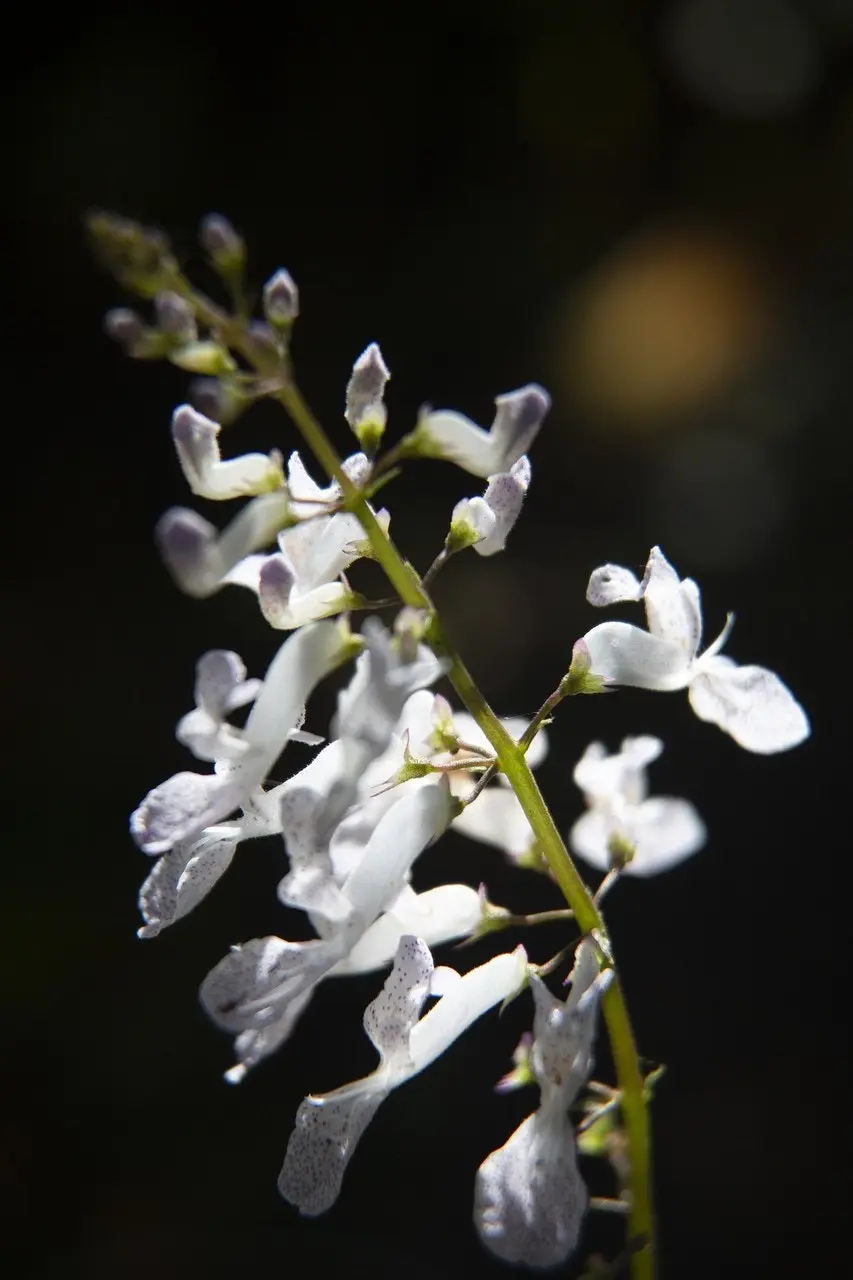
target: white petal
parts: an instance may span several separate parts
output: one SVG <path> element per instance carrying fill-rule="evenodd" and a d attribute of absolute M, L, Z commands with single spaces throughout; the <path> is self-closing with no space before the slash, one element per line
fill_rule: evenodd
<path fill-rule="evenodd" d="M 415 934 L 431 948 L 441 944 L 468 936 L 482 919 L 482 904 L 477 891 L 467 885 L 449 884 L 418 894 L 401 896 L 390 910 L 380 916 L 364 934 L 345 958 L 334 967 L 332 977 L 368 972 L 381 967 L 394 957 L 401 937 L 407 934 Z"/>
<path fill-rule="evenodd" d="M 197 705 L 220 717 L 224 715 L 236 689 L 244 683 L 246 675 L 246 668 L 240 656 L 233 651 L 211 650 L 202 655 L 196 666 L 195 700 Z"/>
<path fill-rule="evenodd" d="M 529 384 L 517 390 L 495 398 L 496 413 L 491 429 L 492 446 L 495 453 L 496 463 L 490 474 L 508 472 L 521 457 L 526 454 L 538 433 L 551 405 L 550 397 L 544 389 L 536 384 Z"/>
<path fill-rule="evenodd" d="M 140 938 L 154 938 L 162 930 L 187 914 L 206 896 L 230 865 L 241 833 L 239 826 L 213 827 L 195 841 L 181 843 L 158 860 L 151 874 L 142 885 L 139 897 L 139 906 L 146 924 L 137 931 Z"/>
<path fill-rule="evenodd" d="M 600 1000 L 613 978 L 613 970 L 601 971 L 592 946 L 581 944 L 578 948 L 575 967 L 571 976 L 573 988 L 565 1002 L 555 998 L 535 974 L 530 977 L 535 1004 L 534 1037 L 530 1058 L 532 1068 L 546 1101 L 558 1097 L 563 1111 L 570 1106 L 591 1073 L 594 1059 L 594 1048 Z"/>
<path fill-rule="evenodd" d="M 291 492 L 293 514 L 296 519 L 303 520 L 317 515 L 325 505 L 335 500 L 340 495 L 336 483 L 325 489 L 318 486 L 308 473 L 297 451 L 293 451 L 288 460 L 288 487 Z"/>
<path fill-rule="evenodd" d="M 306 1097 L 299 1107 L 278 1182 L 279 1193 L 305 1216 L 317 1216 L 329 1210 L 338 1198 L 347 1165 L 363 1133 L 390 1090 L 374 1076 L 356 1085 L 323 1097 Z"/>
<path fill-rule="evenodd" d="M 667 797 L 654 797 L 644 801 L 632 816 L 627 838 L 635 845 L 634 859 L 625 867 L 625 874 L 640 876 L 652 875 L 674 866 L 700 849 L 706 843 L 707 835 L 705 827 L 694 806 L 687 800 Z"/>
<path fill-rule="evenodd" d="M 589 651 L 592 672 L 616 684 L 662 691 L 669 691 L 685 687 L 689 682 L 690 666 L 688 656 L 678 645 L 660 638 L 632 625 L 620 622 L 608 622 L 599 625 L 587 633 L 584 639 Z"/>
<path fill-rule="evenodd" d="M 199 992 L 201 1003 L 212 1020 L 223 1029 L 236 1033 L 252 1028 L 263 1028 L 283 1016 L 293 1000 L 300 999 L 334 964 L 339 957 L 339 949 L 324 941 L 291 942 L 270 936 L 252 940 L 240 947 L 233 948 L 205 977 Z"/>
<path fill-rule="evenodd" d="M 610 868 L 611 861 L 608 846 L 608 842 L 613 832 L 613 820 L 608 812 L 592 808 L 580 816 L 571 829 L 569 839 L 572 850 L 576 855 L 582 858 L 597 870 L 606 871 Z"/>
<path fill-rule="evenodd" d="M 228 576 L 244 558 L 273 542 L 277 533 L 289 518 L 289 506 L 286 494 L 282 491 L 264 494 L 248 502 L 222 533 L 195 512 L 181 508 L 174 508 L 166 512 L 157 525 L 155 535 L 166 564 L 178 585 L 188 594 L 201 598 L 212 594 L 224 584 Z"/>
<path fill-rule="evenodd" d="M 182 771 L 150 791 L 130 819 L 131 834 L 142 851 L 152 855 L 165 853 L 175 845 L 193 838 L 205 828 L 221 821 L 239 807 L 244 793 L 244 786 L 239 778 L 214 774 L 204 775 Z"/>
<path fill-rule="evenodd" d="M 586 600 L 595 607 L 603 607 L 626 601 L 638 601 L 641 597 L 641 583 L 629 568 L 613 564 L 607 564 L 594 570 L 587 585 Z"/>
<path fill-rule="evenodd" d="M 739 745 L 752 752 L 770 754 L 790 749 L 804 741 L 811 734 L 807 716 L 788 688 L 775 673 L 756 665 L 738 666 L 724 657 L 714 657 L 705 662 L 690 684 L 689 697 L 693 709 L 699 718 L 716 724 L 732 736 Z"/>
<path fill-rule="evenodd" d="M 489 786 L 452 821 L 452 829 L 480 842 L 501 850 L 512 860 L 518 860 L 528 854 L 535 843 L 534 834 L 515 794 L 507 788 Z"/>
<path fill-rule="evenodd" d="M 481 1016 L 492 1007 L 518 992 L 527 978 L 527 958 L 523 948 L 519 947 L 515 952 L 503 954 L 468 972 L 414 1027 L 410 1036 L 409 1049 L 413 1065 L 410 1074 L 416 1074 L 432 1063 L 442 1053 Z"/>
<path fill-rule="evenodd" d="M 644 769 L 661 755 L 663 748 L 663 742 L 658 738 L 652 735 L 638 735 L 624 738 L 620 747 L 620 754 L 631 769 L 639 771 Z"/>
<path fill-rule="evenodd" d="M 442 781 L 430 781 L 418 790 L 406 790 L 382 818 L 367 843 L 363 856 L 345 882 L 342 890 L 352 905 L 354 914 L 363 920 L 362 930 L 374 921 L 383 909 L 400 891 L 416 858 L 448 825 L 451 812 L 449 791 Z"/>
<path fill-rule="evenodd" d="M 237 1063 L 224 1074 L 230 1084 L 239 1084 L 250 1069 L 279 1048 L 289 1039 L 301 1015 L 313 997 L 313 988 L 309 987 L 300 995 L 291 1000 L 280 1015 L 273 1021 L 258 1027 L 253 1027 L 239 1033 L 235 1040 L 234 1048 Z"/>
<path fill-rule="evenodd" d="M 268 456 L 258 453 L 252 453 L 222 462 L 218 441 L 220 425 L 196 411 L 192 406 L 185 404 L 176 409 L 172 419 L 172 434 L 181 467 L 192 491 L 199 496 L 214 500 L 235 498 L 283 488 L 283 477 L 280 454 L 274 453 Z"/>
<path fill-rule="evenodd" d="M 290 732 L 300 725 L 304 707 L 313 689 L 339 662 L 345 645 L 341 632 L 333 622 L 319 621 L 297 631 L 282 644 L 264 676 L 263 686 L 247 719 L 243 732 L 247 742 L 274 753 L 273 759 L 277 758 Z"/>
<path fill-rule="evenodd" d="M 264 558 L 259 567 L 257 588 L 260 606 L 265 618 L 274 627 L 286 627 L 287 623 L 281 619 L 289 619 L 289 602 L 296 582 L 296 578 L 292 565 L 285 555 L 274 554 Z"/>
<path fill-rule="evenodd" d="M 364 1030 L 380 1055 L 383 1064 L 405 1069 L 409 1064 L 409 1037 L 429 994 L 434 966 L 430 950 L 423 940 L 411 935 L 403 935 L 398 944 L 392 971 L 378 996 L 368 1005 L 364 1015 Z"/>
<path fill-rule="evenodd" d="M 539 1268 L 554 1267 L 566 1262 L 576 1247 L 588 1201 L 586 1188 L 579 1172 L 572 1126 L 565 1114 L 539 1112 L 528 1117 L 503 1146 L 486 1158 L 478 1171 L 475 1187 L 474 1223 L 483 1245 L 504 1262 Z"/>
<path fill-rule="evenodd" d="M 466 544 L 477 546 L 491 535 L 496 525 L 496 515 L 483 498 L 479 497 L 461 499 L 454 507 L 451 518 L 451 536 L 462 541 L 463 537 L 467 540 Z"/>
<path fill-rule="evenodd" d="M 642 589 L 649 631 L 662 639 L 678 645 L 689 660 L 695 656 L 700 642 L 702 621 L 698 589 L 690 579 L 687 588 L 658 547 L 653 547 L 648 558 Z"/>
<path fill-rule="evenodd" d="M 426 437 L 438 455 L 455 462 L 471 474 L 484 478 L 510 470 L 512 466 L 528 449 L 536 435 L 550 406 L 550 398 L 542 388 L 532 384 L 519 390 L 496 398 L 496 414 L 490 431 L 485 431 L 463 415 L 454 411 L 444 410 L 427 413 L 418 424 L 418 433 Z"/>
<path fill-rule="evenodd" d="M 510 472 L 491 476 L 483 498 L 494 517 L 492 529 L 474 546 L 479 555 L 490 556 L 504 549 L 508 537 L 520 515 L 530 480 L 531 469 L 528 459 L 524 456 L 515 463 Z"/>

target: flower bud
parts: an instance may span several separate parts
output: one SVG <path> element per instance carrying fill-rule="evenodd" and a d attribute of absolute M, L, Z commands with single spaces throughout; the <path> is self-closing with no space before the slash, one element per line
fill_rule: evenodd
<path fill-rule="evenodd" d="M 221 425 L 230 425 L 242 414 L 251 400 L 232 378 L 198 377 L 191 382 L 189 388 L 189 400 L 198 411 Z"/>
<path fill-rule="evenodd" d="M 167 290 L 157 294 L 154 302 L 158 325 L 161 331 L 176 342 L 182 345 L 195 342 L 198 334 L 194 316 L 191 307 L 183 297 L 173 291 Z"/>
<path fill-rule="evenodd" d="M 145 326 L 140 316 L 130 308 L 114 308 L 107 312 L 104 318 L 104 329 L 107 336 L 126 349 L 131 348 L 144 339 L 146 332 Z"/>
<path fill-rule="evenodd" d="M 231 273 L 241 270 L 245 264 L 246 254 L 245 242 L 227 218 L 220 214 L 212 213 L 203 217 L 199 231 L 199 239 L 201 246 L 216 267 L 222 272 Z"/>
<path fill-rule="evenodd" d="M 387 415 L 383 400 L 384 390 L 390 375 L 378 345 L 372 342 L 355 363 L 346 390 L 345 418 L 368 456 L 375 456 L 385 429 Z"/>
<path fill-rule="evenodd" d="M 265 284 L 263 292 L 264 313 L 268 322 L 276 329 L 288 329 L 299 315 L 299 295 L 297 286 L 288 272 L 280 268 Z"/>
<path fill-rule="evenodd" d="M 151 298 L 164 289 L 173 278 L 177 268 L 168 240 L 159 230 L 146 227 L 132 220 L 104 211 L 93 211 L 86 216 L 86 227 L 98 258 L 120 283 L 142 296 Z"/>
<path fill-rule="evenodd" d="M 169 360 L 178 367 L 189 372 L 207 375 L 215 377 L 233 373 L 237 366 L 225 347 L 214 341 L 193 341 L 169 353 Z"/>

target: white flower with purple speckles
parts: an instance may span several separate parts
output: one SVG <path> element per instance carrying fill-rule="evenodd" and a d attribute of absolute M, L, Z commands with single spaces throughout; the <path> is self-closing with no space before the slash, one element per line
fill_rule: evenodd
<path fill-rule="evenodd" d="M 216 760 L 213 774 L 179 773 L 150 791 L 131 817 L 131 833 L 142 851 L 153 855 L 166 853 L 176 845 L 188 842 L 248 803 L 261 786 L 291 735 L 301 725 L 306 701 L 318 682 L 350 653 L 352 641 L 334 622 L 318 622 L 296 632 L 282 645 L 271 664 L 240 735 L 245 748 L 234 757 Z"/>
<path fill-rule="evenodd" d="M 600 999 L 613 976 L 610 969 L 600 973 L 594 944 L 586 940 L 578 947 L 570 994 L 565 1002 L 555 999 L 537 976 L 530 977 L 535 1003 L 534 1036 L 529 1061 L 541 1093 L 539 1108 L 519 1126 L 503 1146 L 489 1155 L 476 1174 L 474 1222 L 483 1244 L 503 1261 L 538 1268 L 562 1265 L 575 1249 L 589 1198 L 578 1168 L 574 1131 L 567 1112 L 592 1069 L 594 1040 Z"/>
<path fill-rule="evenodd" d="M 295 944 L 275 937 L 257 939 L 235 949 L 213 968 L 202 984 L 200 995 L 204 1008 L 219 1027 L 243 1037 L 242 1044 L 251 1050 L 251 1063 L 258 1060 L 254 1035 L 277 1047 L 294 1024 L 293 1001 L 304 1007 L 310 991 L 339 963 L 345 961 L 383 911 L 394 906 L 405 888 L 414 860 L 445 830 L 452 813 L 449 791 L 443 780 L 430 779 L 420 787 L 407 789 L 381 818 L 367 842 L 362 855 L 339 889 L 328 864 L 315 862 L 312 870 L 309 859 L 297 867 L 290 893 L 311 901 L 311 918 L 321 935 L 315 940 Z M 274 1028 L 287 1028 L 282 1036 Z M 244 1056 L 241 1066 L 250 1065 Z"/>
<path fill-rule="evenodd" d="M 592 672 L 613 683 L 669 692 L 687 687 L 690 704 L 699 718 L 717 724 L 747 750 L 767 754 L 790 749 L 809 737 L 810 729 L 805 712 L 781 680 L 771 671 L 756 665 L 742 666 L 718 654 L 728 636 L 732 620 L 700 656 L 702 617 L 699 589 L 691 579 L 681 580 L 657 546 L 651 550 L 642 582 L 624 566 L 606 565 L 592 572 L 586 597 L 595 607 L 642 599 L 645 605 L 648 631 L 620 621 L 600 624 L 585 635 Z"/>
<path fill-rule="evenodd" d="M 380 1064 L 373 1073 L 330 1094 L 307 1097 L 299 1107 L 278 1184 L 281 1194 L 305 1216 L 316 1216 L 330 1209 L 339 1195 L 345 1170 L 365 1129 L 388 1094 L 427 1067 L 489 1009 L 511 997 L 522 987 L 528 967 L 522 947 L 513 953 L 500 955 L 461 977 L 453 970 L 435 970 L 430 950 L 422 939 L 407 934 L 400 939 L 393 969 L 378 997 L 368 1006 L 364 1018 L 365 1031 L 380 1054 Z M 438 1002 L 423 1018 L 419 1017 L 429 994 L 440 995 Z"/>
<path fill-rule="evenodd" d="M 483 496 L 463 499 L 454 507 L 447 546 L 451 551 L 470 545 L 482 556 L 490 556 L 505 549 L 506 541 L 520 514 L 524 498 L 530 483 L 531 469 L 528 458 L 524 455 L 514 463 L 509 472 L 492 475 Z"/>

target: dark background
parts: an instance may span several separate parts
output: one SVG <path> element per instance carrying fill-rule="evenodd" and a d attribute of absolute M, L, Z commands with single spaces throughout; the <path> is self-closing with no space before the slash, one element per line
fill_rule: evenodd
<path fill-rule="evenodd" d="M 691 715 L 685 697 L 626 692 L 563 707 L 540 778 L 563 828 L 580 812 L 570 770 L 590 738 L 660 732 L 668 748 L 652 774 L 654 789 L 692 797 L 711 829 L 707 849 L 659 879 L 620 885 L 608 913 L 642 1052 L 670 1068 L 653 1107 L 663 1270 L 669 1277 L 841 1275 L 848 1264 L 846 1102 L 849 630 L 845 619 L 853 388 L 853 6 L 845 0 L 504 3 L 374 7 L 87 7 L 58 18 L 21 10 L 5 73 L 16 91 L 7 123 L 11 331 L 3 377 L 10 543 L 5 563 L 7 741 L 14 768 L 2 900 L 5 1109 L 2 1167 L 8 1243 L 22 1247 L 17 1274 L 47 1277 L 225 1276 L 266 1267 L 274 1274 L 464 1277 L 509 1274 L 484 1256 L 469 1223 L 474 1169 L 532 1107 L 534 1095 L 492 1096 L 530 1009 L 485 1021 L 429 1072 L 390 1098 L 364 1138 L 333 1213 L 306 1224 L 277 1197 L 275 1181 L 298 1099 L 345 1082 L 374 1063 L 359 1020 L 377 979 L 325 984 L 287 1049 L 234 1090 L 220 1081 L 231 1047 L 199 1011 L 196 984 L 231 943 L 268 932 L 303 937 L 274 899 L 281 847 L 249 846 L 199 912 L 151 944 L 136 941 L 135 893 L 150 865 L 126 836 L 127 815 L 148 788 L 188 762 L 170 734 L 190 702 L 193 662 L 206 647 L 235 647 L 259 675 L 276 642 L 242 592 L 194 604 L 171 587 L 150 538 L 158 514 L 187 497 L 168 438 L 169 413 L 187 386 L 177 369 L 128 363 L 100 332 L 102 312 L 123 298 L 89 260 L 79 219 L 94 204 L 166 226 L 190 267 L 199 216 L 222 210 L 247 234 L 256 284 L 286 264 L 303 291 L 295 358 L 305 392 L 343 450 L 349 443 L 341 412 L 348 368 L 369 340 L 379 339 L 391 370 L 389 440 L 409 429 L 421 402 L 457 407 L 487 422 L 493 396 L 535 378 L 553 390 L 554 409 L 533 451 L 534 480 L 526 511 L 504 557 L 454 561 L 435 590 L 451 631 L 499 711 L 529 714 L 560 678 L 575 638 L 601 619 L 583 603 L 588 572 L 606 559 L 641 567 L 652 542 L 702 584 L 709 635 L 736 609 L 731 655 L 777 669 L 813 716 L 813 739 L 791 755 L 755 758 Z M 423 570 L 439 547 L 453 502 L 477 488 L 456 470 L 423 463 L 388 491 L 397 539 Z M 559 905 L 554 887 L 453 836 L 425 858 L 418 884 L 465 878 L 519 910 Z M 294 430 L 267 405 L 234 427 L 235 450 L 295 445 Z M 618 1226 L 593 1218 L 580 1254 L 617 1248 Z M 322 690 L 307 723 L 322 732 L 333 702 Z M 543 960 L 564 936 L 544 933 L 524 939 Z"/>

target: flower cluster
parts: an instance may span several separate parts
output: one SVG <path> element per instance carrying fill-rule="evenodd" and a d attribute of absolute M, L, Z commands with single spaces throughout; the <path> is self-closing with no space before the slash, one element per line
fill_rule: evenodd
<path fill-rule="evenodd" d="M 627 737 L 616 755 L 593 742 L 575 765 L 574 778 L 587 806 L 568 836 L 575 853 L 606 875 L 595 901 L 582 884 L 571 905 L 586 912 L 565 1002 L 551 994 L 543 978 L 553 965 L 532 966 L 519 945 L 461 973 L 433 962 L 432 948 L 561 915 L 518 916 L 489 902 L 484 888 L 459 882 L 418 892 L 412 883 L 416 862 L 448 829 L 501 850 L 514 864 L 558 876 L 560 858 L 571 866 L 529 777 L 549 748 L 543 726 L 562 697 L 623 685 L 667 691 L 685 688 L 697 716 L 717 724 L 749 751 L 768 753 L 792 748 L 810 732 L 805 714 L 776 674 L 719 656 L 730 626 L 700 655 L 702 620 L 698 588 L 653 548 L 642 581 L 626 568 L 607 564 L 592 573 L 586 598 L 595 606 L 643 600 L 649 629 L 613 621 L 594 627 L 572 647 L 571 668 L 535 717 L 496 719 L 460 673 L 424 585 L 388 539 L 389 513 L 373 506 L 373 494 L 404 458 L 446 459 L 487 484 L 483 493 L 460 498 L 429 578 L 450 556 L 470 547 L 484 557 L 504 550 L 531 483 L 530 448 L 550 407 L 548 395 L 535 384 L 497 397 L 494 421 L 487 431 L 456 411 L 424 409 L 414 429 L 384 456 L 378 454 L 388 420 L 383 396 L 390 374 L 376 343 L 356 360 L 346 388 L 344 418 L 361 448 L 333 468 L 325 488 L 312 478 L 299 452 L 222 456 L 221 431 L 253 397 L 282 397 L 310 444 L 321 429 L 294 409 L 287 340 L 298 313 L 298 290 L 287 272 L 276 272 L 263 291 L 265 322 L 239 322 L 191 290 L 161 239 L 121 220 L 101 219 L 95 231 L 102 252 L 122 281 L 155 300 L 155 325 L 147 328 L 133 312 L 112 313 L 107 327 L 132 355 L 207 373 L 206 401 L 223 408 L 216 421 L 187 403 L 173 413 L 171 438 L 191 493 L 207 501 L 247 500 L 222 530 L 190 508 L 173 508 L 158 523 L 156 541 L 178 587 L 200 599 L 233 584 L 253 592 L 265 622 L 285 635 L 262 678 L 249 678 L 240 655 L 223 649 L 204 653 L 195 667 L 195 706 L 177 722 L 176 737 L 206 769 L 181 771 L 150 790 L 131 817 L 132 838 L 155 862 L 139 893 L 143 938 L 153 938 L 194 910 L 223 877 L 241 845 L 260 836 L 279 839 L 284 857 L 277 893 L 281 906 L 304 913 L 314 935 L 308 942 L 266 935 L 232 948 L 202 980 L 200 1001 L 212 1020 L 235 1039 L 231 1084 L 283 1045 L 324 980 L 392 969 L 363 1018 L 380 1063 L 369 1076 L 300 1103 L 279 1180 L 280 1193 L 304 1215 L 324 1214 L 337 1199 L 348 1162 L 378 1107 L 388 1094 L 428 1066 L 479 1018 L 529 988 L 534 999 L 533 1031 L 508 1080 L 537 1084 L 540 1105 L 476 1173 L 474 1222 L 485 1247 L 505 1261 L 536 1267 L 557 1266 L 575 1250 L 587 1205 L 571 1115 L 591 1072 L 599 1004 L 621 999 L 599 902 L 621 873 L 646 876 L 672 866 L 704 845 L 706 828 L 688 800 L 648 796 L 645 769 L 663 750 L 657 737 Z M 390 627 L 372 615 L 355 631 L 351 618 L 370 603 L 352 589 L 346 574 L 359 558 L 376 554 L 400 594 L 401 607 Z M 202 245 L 226 286 L 239 292 L 246 251 L 230 224 L 215 215 L 203 224 Z M 305 731 L 306 706 L 320 682 L 350 664 L 326 735 Z M 468 708 L 459 711 L 431 687 L 448 674 Z M 240 371 L 222 336 L 231 333 L 234 349 L 256 372 Z"/>

